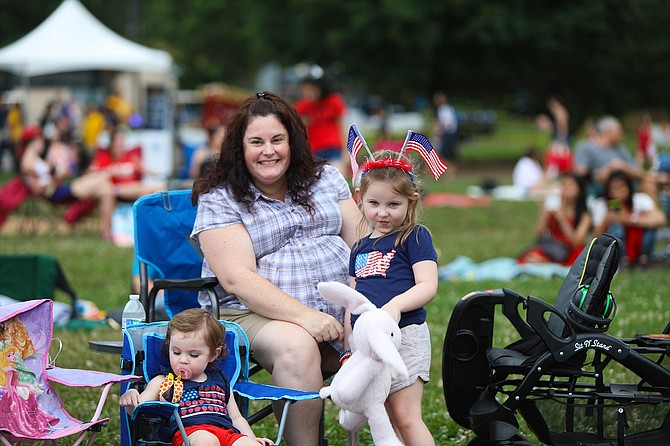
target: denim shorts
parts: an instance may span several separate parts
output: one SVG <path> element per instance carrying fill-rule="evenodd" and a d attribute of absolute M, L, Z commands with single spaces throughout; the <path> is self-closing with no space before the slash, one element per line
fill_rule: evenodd
<path fill-rule="evenodd" d="M 408 370 L 408 379 L 398 380 L 394 379 L 391 386 L 390 394 L 412 385 L 419 378 L 425 383 L 429 382 L 429 375 L 431 363 L 431 348 L 430 335 L 427 323 L 419 325 L 414 324 L 401 328 L 402 340 L 401 346 L 399 350 L 401 356 Z"/>

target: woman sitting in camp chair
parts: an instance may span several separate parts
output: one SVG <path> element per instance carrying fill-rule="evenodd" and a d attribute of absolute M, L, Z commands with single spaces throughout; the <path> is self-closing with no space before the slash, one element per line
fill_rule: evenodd
<path fill-rule="evenodd" d="M 199 203 L 192 236 L 200 243 L 204 254 L 203 277 L 216 276 L 222 285 L 216 287 L 221 318 L 240 324 L 249 338 L 254 357 L 265 369 L 271 372 L 273 385 L 317 392 L 323 385 L 323 372 L 335 372 L 338 368 L 338 350 L 342 349 L 344 309 L 326 301 L 316 289 L 316 282 L 337 280 L 348 284 L 348 261 L 360 215 L 346 181 L 337 170 L 312 156 L 305 128 L 296 111 L 284 99 L 264 91 L 244 101 L 229 121 L 218 161 L 208 174 L 194 183 L 193 199 Z M 287 444 L 302 445 L 317 445 L 321 407 L 320 401 L 301 401 L 291 410 L 286 425 Z M 209 307 L 209 296 L 201 292 L 200 304 Z"/>
<path fill-rule="evenodd" d="M 70 179 L 67 172 L 50 162 L 46 157 L 46 142 L 39 128 L 35 127 L 27 127 L 24 131 L 21 142 L 20 171 L 25 183 L 33 195 L 42 197 L 53 203 L 62 203 L 74 200 L 94 200 L 98 203 L 102 224 L 102 236 L 108 239 L 111 235 L 111 219 L 116 201 L 109 174 L 105 172 L 89 173 Z"/>
<path fill-rule="evenodd" d="M 97 151 L 89 169 L 90 172 L 108 172 L 114 188 L 114 194 L 118 200 L 132 202 L 141 197 L 167 188 L 166 184 L 162 181 L 143 182 L 143 176 L 152 173 L 142 162 L 141 155 L 141 150 L 139 146 L 130 148 L 126 148 L 126 134 L 124 129 L 116 128 L 111 132 L 109 148 Z"/>

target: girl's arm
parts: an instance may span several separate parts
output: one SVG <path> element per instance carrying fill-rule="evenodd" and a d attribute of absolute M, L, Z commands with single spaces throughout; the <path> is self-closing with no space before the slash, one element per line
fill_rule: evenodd
<path fill-rule="evenodd" d="M 254 433 L 247 420 L 242 415 L 236 403 L 231 387 L 229 390 L 230 398 L 227 405 L 228 413 L 231 418 L 234 427 L 238 429 L 240 433 L 256 440 L 260 444 L 265 446 L 274 444 L 272 440 L 265 438 L 257 438 Z"/>
<path fill-rule="evenodd" d="M 664 213 L 658 206 L 654 206 L 651 210 L 644 212 L 640 213 L 636 216 L 633 214 L 629 215 L 629 219 L 630 223 L 634 226 L 638 226 L 646 228 L 655 228 L 660 227 L 666 224 L 666 218 Z"/>
<path fill-rule="evenodd" d="M 613 217 L 615 211 L 607 210 L 605 216 L 599 224 L 595 225 L 594 230 L 594 236 L 597 237 L 601 235 L 606 232 L 610 224 L 614 219 Z"/>
<path fill-rule="evenodd" d="M 535 232 L 536 236 L 540 236 L 544 231 L 547 227 L 547 224 L 549 215 L 549 211 L 546 210 L 543 203 L 541 203 L 539 208 L 539 212 L 538 221 L 536 225 Z"/>
<path fill-rule="evenodd" d="M 583 213 L 577 226 L 573 228 L 563 214 L 559 212 L 556 216 L 557 217 L 557 221 L 561 230 L 565 235 L 572 247 L 582 246 L 591 227 L 591 217 L 589 213 L 585 212 Z"/>
<path fill-rule="evenodd" d="M 134 408 L 142 402 L 159 400 L 159 389 L 161 384 L 165 378 L 165 375 L 158 375 L 151 380 L 147 385 L 144 391 L 140 393 L 135 389 L 130 389 L 120 397 L 119 402 L 120 406 L 124 408 L 128 414 L 132 414 Z"/>
<path fill-rule="evenodd" d="M 358 234 L 358 226 L 361 219 L 361 213 L 356 203 L 353 198 L 347 198 L 349 199 L 339 201 L 343 224 L 340 233 L 341 236 L 349 247 L 352 247 L 356 241 L 360 238 Z"/>
<path fill-rule="evenodd" d="M 344 320 L 344 341 L 343 339 L 344 350 L 350 350 L 351 348 L 349 342 L 349 338 L 352 332 L 351 317 L 351 313 L 348 307 L 345 309 Z M 356 287 L 355 277 L 350 277 L 350 287 L 355 289 Z"/>
<path fill-rule="evenodd" d="M 416 263 L 412 266 L 415 278 L 415 285 L 403 293 L 396 296 L 381 308 L 386 311 L 394 318 L 396 322 L 399 322 L 401 313 L 413 310 L 424 306 L 433 300 L 437 292 L 438 284 L 438 274 L 437 263 L 432 260 L 425 260 Z"/>

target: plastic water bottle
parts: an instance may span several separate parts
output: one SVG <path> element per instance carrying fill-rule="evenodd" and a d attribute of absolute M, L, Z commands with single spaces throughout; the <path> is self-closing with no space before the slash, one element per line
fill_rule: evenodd
<path fill-rule="evenodd" d="M 146 315 L 145 310 L 143 306 L 139 300 L 139 295 L 132 294 L 129 296 L 129 300 L 125 306 L 122 313 L 122 328 L 124 329 L 128 326 L 134 324 L 144 322 L 146 319 Z"/>

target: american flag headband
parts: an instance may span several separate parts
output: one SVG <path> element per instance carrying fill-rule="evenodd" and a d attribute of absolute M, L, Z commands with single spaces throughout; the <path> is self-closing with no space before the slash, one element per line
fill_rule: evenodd
<path fill-rule="evenodd" d="M 399 152 L 396 160 L 389 158 L 382 160 L 375 160 L 370 150 L 362 136 L 356 124 L 351 125 L 348 133 L 347 148 L 350 158 L 353 176 L 352 183 L 356 183 L 358 168 L 356 157 L 362 148 L 366 149 L 370 159 L 363 167 L 363 174 L 371 168 L 386 167 L 394 167 L 406 170 L 413 180 L 412 167 L 406 163 L 404 164 L 409 168 L 401 167 L 402 157 L 406 150 L 418 153 L 426 164 L 436 180 L 447 170 L 447 165 L 443 163 L 433 146 L 425 135 L 409 130 L 406 138 Z M 383 162 L 388 165 L 367 165 L 373 162 Z"/>
<path fill-rule="evenodd" d="M 409 176 L 413 184 L 414 181 L 414 175 L 412 172 L 412 165 L 408 164 L 405 160 L 401 159 L 384 158 L 379 160 L 372 159 L 364 163 L 362 167 L 361 178 L 369 171 L 373 169 L 380 168 L 384 168 L 391 167 L 406 171 Z"/>

